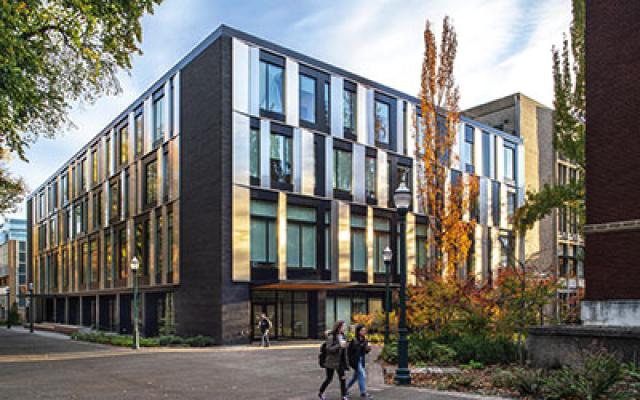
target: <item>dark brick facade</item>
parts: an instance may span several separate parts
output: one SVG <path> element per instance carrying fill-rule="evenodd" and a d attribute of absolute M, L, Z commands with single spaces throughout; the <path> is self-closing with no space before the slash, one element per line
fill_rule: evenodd
<path fill-rule="evenodd" d="M 586 61 L 587 101 L 587 224 L 595 224 L 640 219 L 640 139 L 638 119 L 640 107 L 640 36 L 637 25 L 640 20 L 640 2 L 633 0 L 614 1 L 587 1 Z M 640 274 L 637 266 L 640 261 L 640 231 L 635 231 L 604 233 L 586 233 L 586 299 L 592 300 L 640 298 Z"/>

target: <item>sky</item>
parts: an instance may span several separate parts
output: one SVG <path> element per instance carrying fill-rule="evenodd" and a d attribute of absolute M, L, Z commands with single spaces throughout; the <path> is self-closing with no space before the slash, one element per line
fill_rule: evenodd
<path fill-rule="evenodd" d="M 132 69 L 119 74 L 122 91 L 118 96 L 103 97 L 94 104 L 76 104 L 70 114 L 75 127 L 62 132 L 55 140 L 41 139 L 26 153 L 30 163 L 15 160 L 9 165 L 13 173 L 23 176 L 29 189 L 35 189 L 164 73 L 221 24 L 228 25 L 316 58 L 412 95 L 418 94 L 421 63 L 424 47 L 422 33 L 428 19 L 438 35 L 445 15 L 450 16 L 459 38 L 454 73 L 461 92 L 460 108 L 466 108 L 520 91 L 546 105 L 552 105 L 551 47 L 560 45 L 571 21 L 570 0 L 259 0 L 237 1 L 211 0 L 165 0 L 152 14 L 143 17 L 142 56 L 134 56 Z"/>

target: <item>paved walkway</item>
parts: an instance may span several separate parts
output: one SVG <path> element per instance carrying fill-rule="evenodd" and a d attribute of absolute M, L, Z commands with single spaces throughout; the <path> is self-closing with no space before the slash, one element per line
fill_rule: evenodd
<path fill-rule="evenodd" d="M 75 342 L 58 335 L 30 334 L 25 330 L 0 328 L 0 399 L 134 399 L 138 400 L 157 399 L 235 399 L 294 400 L 317 399 L 316 392 L 325 372 L 317 366 L 318 345 L 314 343 L 288 343 L 262 350 L 254 346 L 217 347 L 205 349 L 145 349 L 139 352 L 123 348 Z M 451 395 L 415 389 L 386 386 L 371 373 L 370 390 L 376 399 L 403 400 L 423 399 L 434 400 L 480 398 L 471 396 Z M 327 394 L 329 399 L 339 399 L 338 386 L 334 381 Z"/>

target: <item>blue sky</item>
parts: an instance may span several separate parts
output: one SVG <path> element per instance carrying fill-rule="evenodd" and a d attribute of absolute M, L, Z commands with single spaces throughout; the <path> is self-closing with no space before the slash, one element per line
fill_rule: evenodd
<path fill-rule="evenodd" d="M 119 96 L 102 98 L 94 104 L 77 104 L 70 114 L 76 127 L 64 132 L 55 140 L 41 140 L 28 152 L 29 164 L 13 161 L 11 171 L 24 177 L 29 187 L 34 189 L 55 171 L 84 144 L 142 92 L 219 25 L 223 23 L 301 52 L 413 95 L 417 94 L 423 46 L 422 35 L 426 19 L 430 19 L 439 31 L 444 15 L 450 16 L 458 34 L 458 53 L 455 68 L 455 75 L 461 91 L 461 107 L 468 107 L 515 92 L 522 92 L 547 105 L 552 104 L 551 45 L 560 44 L 570 22 L 570 0 L 297 0 L 274 1 L 270 0 L 233 1 L 211 0 L 165 0 L 154 14 L 143 18 L 143 56 L 135 56 L 133 70 L 119 74 L 123 90 Z"/>

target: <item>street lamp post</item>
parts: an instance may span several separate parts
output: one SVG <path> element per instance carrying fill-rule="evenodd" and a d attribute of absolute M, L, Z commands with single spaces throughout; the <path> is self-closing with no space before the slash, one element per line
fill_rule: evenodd
<path fill-rule="evenodd" d="M 407 282 L 406 259 L 406 234 L 405 230 L 406 220 L 406 215 L 410 206 L 412 196 L 410 190 L 403 180 L 394 193 L 394 203 L 398 214 L 398 218 L 400 233 L 399 256 L 400 280 L 400 291 L 399 295 L 400 305 L 400 309 L 398 333 L 398 366 L 395 378 L 396 383 L 402 385 L 407 385 L 411 384 L 411 378 L 408 363 L 408 345 L 407 334 L 406 311 L 406 290 Z"/>
<path fill-rule="evenodd" d="M 131 269 L 133 273 L 134 277 L 134 331 L 134 335 L 132 344 L 132 348 L 139 351 L 139 344 L 138 309 L 138 275 L 139 263 L 138 258 L 134 256 L 131 262 Z"/>
<path fill-rule="evenodd" d="M 30 332 L 33 333 L 34 331 L 34 312 L 33 291 L 33 283 L 29 282 L 28 286 L 29 294 L 29 312 L 30 328 Z"/>
<path fill-rule="evenodd" d="M 7 328 L 10 329 L 11 329 L 11 310 L 10 293 L 10 289 L 8 286 L 6 290 L 7 300 L 7 311 L 6 315 L 7 319 Z"/>
<path fill-rule="evenodd" d="M 385 346 L 389 345 L 390 341 L 390 324 L 389 319 L 391 304 L 390 279 L 390 263 L 392 259 L 392 250 L 387 246 L 383 251 L 383 258 L 385 266 L 385 333 L 384 342 Z"/>

